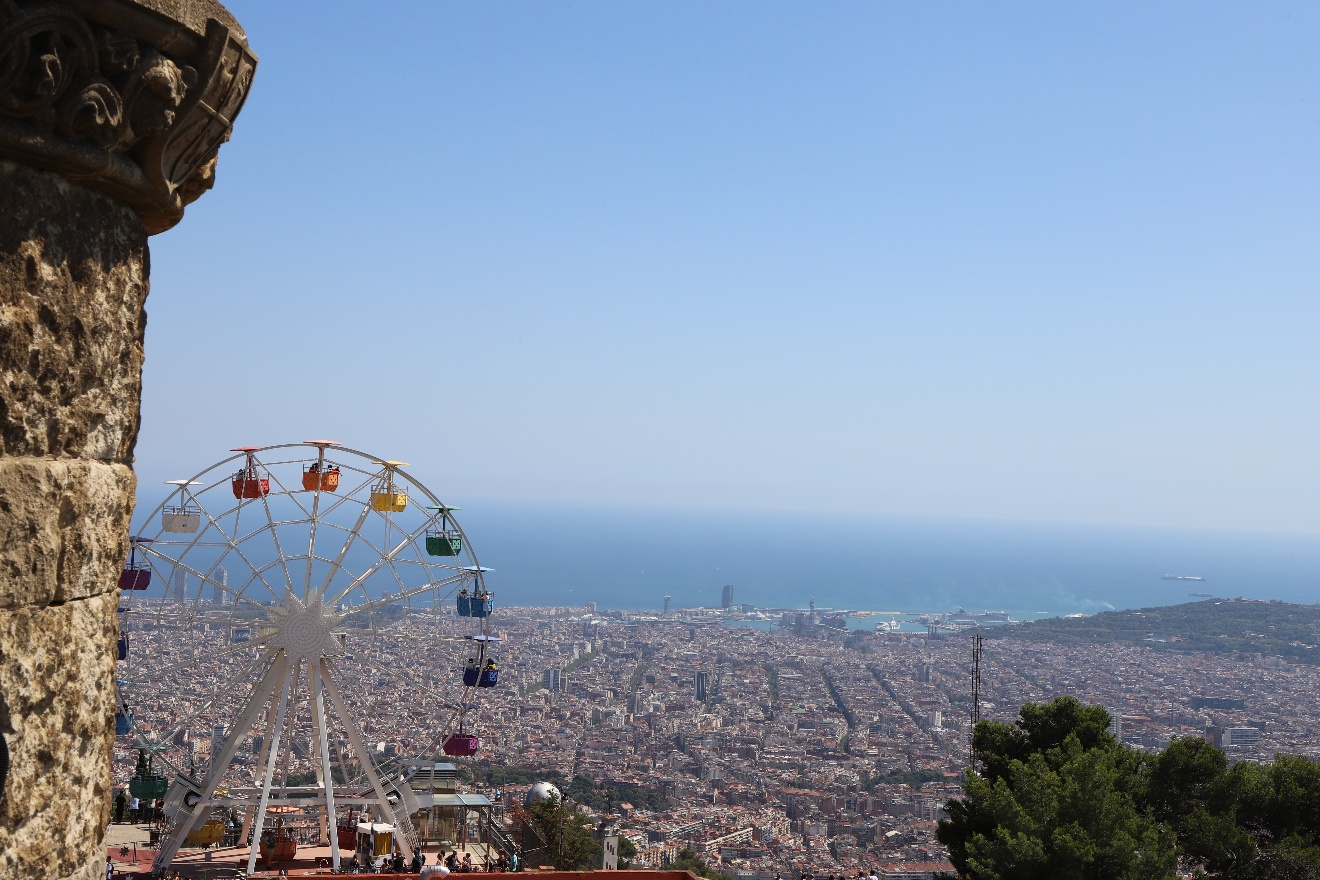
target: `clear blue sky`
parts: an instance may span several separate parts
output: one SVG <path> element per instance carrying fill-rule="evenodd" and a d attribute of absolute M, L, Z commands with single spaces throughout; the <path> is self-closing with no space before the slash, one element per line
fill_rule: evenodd
<path fill-rule="evenodd" d="M 139 472 L 145 484 L 192 474 L 234 446 L 328 437 L 413 464 L 418 477 L 454 503 L 493 499 L 856 512 L 1320 532 L 1320 345 L 1320 7 L 1313 3 L 952 4 L 948 3 L 278 3 L 232 0 L 261 62 L 251 97 L 220 160 L 218 184 L 174 230 L 155 238 Z"/>

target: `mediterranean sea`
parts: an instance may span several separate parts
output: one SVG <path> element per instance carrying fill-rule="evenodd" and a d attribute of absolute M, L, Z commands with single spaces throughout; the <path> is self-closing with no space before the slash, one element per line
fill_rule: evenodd
<path fill-rule="evenodd" d="M 668 594 L 674 608 L 719 605 L 722 585 L 733 584 L 735 602 L 766 608 L 805 608 L 814 597 L 817 608 L 907 612 L 1000 610 L 1020 619 L 1192 602 L 1189 592 L 1314 604 L 1320 601 L 1320 535 L 1014 522 L 725 511 L 502 504 L 468 504 L 460 520 L 483 564 L 495 569 L 488 581 L 501 605 L 580 605 L 591 600 L 603 609 L 659 609 Z M 1204 577 L 1203 581 L 1162 580 L 1164 573 Z"/>
<path fill-rule="evenodd" d="M 719 605 L 723 584 L 733 584 L 735 602 L 760 608 L 805 609 L 814 598 L 817 609 L 906 613 L 1006 611 L 1017 620 L 1192 602 L 1191 593 L 1320 604 L 1320 535 L 924 518 L 878 517 L 701 509 L 693 510 L 490 502 L 464 498 L 456 515 L 482 565 L 495 569 L 486 577 L 497 605 L 578 606 L 594 601 L 600 609 L 659 610 L 668 594 L 673 608 Z M 350 567 L 360 572 L 374 562 L 367 546 L 359 542 L 350 554 Z M 161 499 L 148 492 L 140 499 L 136 520 L 150 512 Z M 869 628 L 882 618 L 849 619 L 849 626 Z M 1163 580 L 1165 574 L 1203 577 L 1203 581 Z M 151 595 L 168 582 L 168 572 L 162 570 Z"/>

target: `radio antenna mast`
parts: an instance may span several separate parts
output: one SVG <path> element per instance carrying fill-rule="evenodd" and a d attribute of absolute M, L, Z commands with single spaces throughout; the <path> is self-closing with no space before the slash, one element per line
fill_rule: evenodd
<path fill-rule="evenodd" d="M 975 728 L 981 717 L 980 709 L 981 681 L 982 638 L 979 634 L 972 637 L 972 659 L 973 663 L 972 676 L 972 693 L 970 714 L 969 749 L 969 764 L 974 770 L 977 759 L 974 743 Z"/>

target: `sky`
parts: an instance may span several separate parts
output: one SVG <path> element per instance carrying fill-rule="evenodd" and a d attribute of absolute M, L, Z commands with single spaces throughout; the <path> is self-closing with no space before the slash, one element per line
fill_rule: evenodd
<path fill-rule="evenodd" d="M 1320 423 L 1315 392 L 1320 356 L 1320 7 L 1312 3 L 604 3 L 230 3 L 261 59 L 251 95 L 220 158 L 217 183 L 175 229 L 153 238 L 142 426 L 135 463 L 144 488 L 199 472 L 235 447 L 326 437 L 399 461 L 446 500 L 802 511 L 1320 533 Z"/>

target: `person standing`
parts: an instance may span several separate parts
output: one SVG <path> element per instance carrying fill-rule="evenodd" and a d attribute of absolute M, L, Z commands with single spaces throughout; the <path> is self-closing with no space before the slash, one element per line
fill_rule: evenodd
<path fill-rule="evenodd" d="M 115 823 L 123 823 L 124 819 L 124 815 L 127 803 L 127 799 L 123 789 L 120 789 L 117 793 L 114 800 L 115 810 Z"/>
<path fill-rule="evenodd" d="M 137 823 L 139 814 L 140 804 L 140 799 L 136 796 L 132 796 L 129 801 L 129 807 L 130 821 L 135 824 Z"/>

